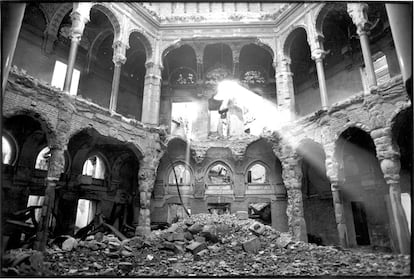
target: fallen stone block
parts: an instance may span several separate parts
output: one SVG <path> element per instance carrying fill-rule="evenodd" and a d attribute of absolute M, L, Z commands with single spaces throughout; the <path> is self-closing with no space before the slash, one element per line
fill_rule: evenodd
<path fill-rule="evenodd" d="M 204 243 L 206 241 L 205 237 L 200 236 L 196 235 L 195 237 L 194 235 L 194 240 L 197 242 Z"/>
<path fill-rule="evenodd" d="M 174 241 L 185 241 L 185 234 L 183 233 L 174 233 L 172 234 L 173 240 Z"/>
<path fill-rule="evenodd" d="M 163 236 L 164 239 L 170 242 L 172 242 L 174 239 L 173 233 L 170 232 L 166 234 Z"/>
<path fill-rule="evenodd" d="M 78 242 L 75 238 L 69 237 L 69 238 L 65 240 L 62 244 L 62 250 L 67 251 L 71 251 L 78 246 Z"/>
<path fill-rule="evenodd" d="M 276 239 L 276 246 L 280 248 L 286 248 L 289 244 L 293 242 L 292 236 L 288 233 L 281 233 L 279 237 L 279 238 Z"/>
<path fill-rule="evenodd" d="M 173 251 L 174 253 L 178 253 L 179 252 L 179 248 L 178 250 L 177 246 L 170 242 L 165 241 L 165 242 L 162 243 L 162 247 L 160 249 L 164 250 Z"/>
<path fill-rule="evenodd" d="M 219 242 L 219 238 L 216 235 L 209 232 L 201 232 L 200 235 L 206 239 L 204 240 L 211 241 L 209 242 L 215 243 Z"/>
<path fill-rule="evenodd" d="M 102 232 L 98 232 L 94 235 L 94 239 L 99 242 L 103 241 L 104 234 Z"/>
<path fill-rule="evenodd" d="M 261 248 L 261 244 L 260 240 L 256 237 L 253 238 L 247 241 L 243 242 L 242 246 L 243 246 L 244 251 L 248 252 L 249 253 L 257 253 Z"/>
<path fill-rule="evenodd" d="M 177 231 L 179 227 L 176 223 L 172 224 L 166 231 L 166 232 L 170 232 L 172 233 Z"/>
<path fill-rule="evenodd" d="M 123 272 L 125 273 L 129 273 L 133 268 L 133 264 L 129 262 L 119 262 L 118 265 L 118 269 L 119 269 Z"/>
<path fill-rule="evenodd" d="M 237 211 L 236 214 L 236 218 L 237 216 L 238 220 L 247 220 L 248 218 L 248 212 L 246 211 Z"/>
<path fill-rule="evenodd" d="M 207 249 L 207 245 L 204 243 L 196 242 L 196 241 L 190 244 L 191 245 L 186 246 L 187 251 L 188 250 L 194 255 L 201 251 L 205 249 Z"/>
<path fill-rule="evenodd" d="M 188 228 L 188 231 L 193 234 L 196 234 L 202 231 L 203 230 L 203 226 L 197 223 L 194 224 Z"/>
<path fill-rule="evenodd" d="M 188 231 L 184 233 L 184 235 L 185 239 L 189 241 L 194 239 L 193 235 L 189 232 Z"/>
<path fill-rule="evenodd" d="M 265 231 L 265 227 L 262 223 L 256 222 L 252 224 L 249 228 L 250 231 L 257 235 L 263 235 L 264 231 Z"/>

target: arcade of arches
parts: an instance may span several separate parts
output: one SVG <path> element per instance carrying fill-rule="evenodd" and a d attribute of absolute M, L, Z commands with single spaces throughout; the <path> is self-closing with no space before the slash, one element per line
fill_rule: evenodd
<path fill-rule="evenodd" d="M 34 206 L 35 217 L 31 226 L 37 249 L 44 249 L 48 238 L 63 234 L 76 234 L 100 217 L 127 236 L 148 234 L 150 230 L 191 214 L 203 213 L 222 214 L 246 211 L 248 215 L 283 232 L 290 232 L 296 240 L 348 247 L 371 246 L 399 253 L 408 253 L 411 233 L 412 131 L 411 53 L 407 56 L 410 40 L 405 27 L 395 23 L 395 17 L 404 17 L 404 5 L 377 3 L 227 3 L 216 13 L 211 3 L 186 3 L 180 6 L 169 3 L 37 3 L 1 5 L 6 12 L 3 41 L 11 42 L 4 47 L 3 111 L 2 134 L 2 234 L 6 249 L 18 247 L 23 239 L 18 226 L 10 220 L 15 212 Z"/>

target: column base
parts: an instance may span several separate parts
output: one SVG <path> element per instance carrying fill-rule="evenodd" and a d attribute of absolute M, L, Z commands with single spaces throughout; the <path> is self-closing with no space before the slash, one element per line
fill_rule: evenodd
<path fill-rule="evenodd" d="M 146 226 L 137 226 L 135 232 L 135 234 L 136 236 L 147 237 L 151 234 L 151 228 Z"/>

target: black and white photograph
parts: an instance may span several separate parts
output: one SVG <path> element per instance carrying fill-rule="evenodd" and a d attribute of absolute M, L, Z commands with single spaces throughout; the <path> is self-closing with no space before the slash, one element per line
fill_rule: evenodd
<path fill-rule="evenodd" d="M 413 154 L 412 64 L 413 60 L 413 1 L 301 1 L 264 1 L 232 1 L 130 2 L 0 1 L 1 11 L 2 94 L 1 103 L 2 166 L 1 177 L 1 277 L 177 278 L 296 278 L 367 277 L 404 278 L 414 275 L 412 230 Z"/>

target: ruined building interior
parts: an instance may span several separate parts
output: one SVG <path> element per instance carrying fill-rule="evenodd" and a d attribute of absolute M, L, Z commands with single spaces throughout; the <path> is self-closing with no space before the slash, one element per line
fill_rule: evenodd
<path fill-rule="evenodd" d="M 43 250 L 48 238 L 60 235 L 74 235 L 99 216 L 126 235 L 145 235 L 155 228 L 165 226 L 187 215 L 200 213 L 223 214 L 245 211 L 248 215 L 282 232 L 289 232 L 298 240 L 348 247 L 371 246 L 409 254 L 411 233 L 411 198 L 412 164 L 411 21 L 404 19 L 407 4 L 326 2 L 306 3 L 239 2 L 116 2 L 44 3 L 32 2 L 2 5 L 10 11 L 2 14 L 3 37 L 2 138 L 2 177 L 1 200 L 3 250 L 19 247 L 28 235 L 36 236 L 36 246 Z M 29 212 L 35 216 L 24 224 L 12 219 L 15 212 Z"/>

